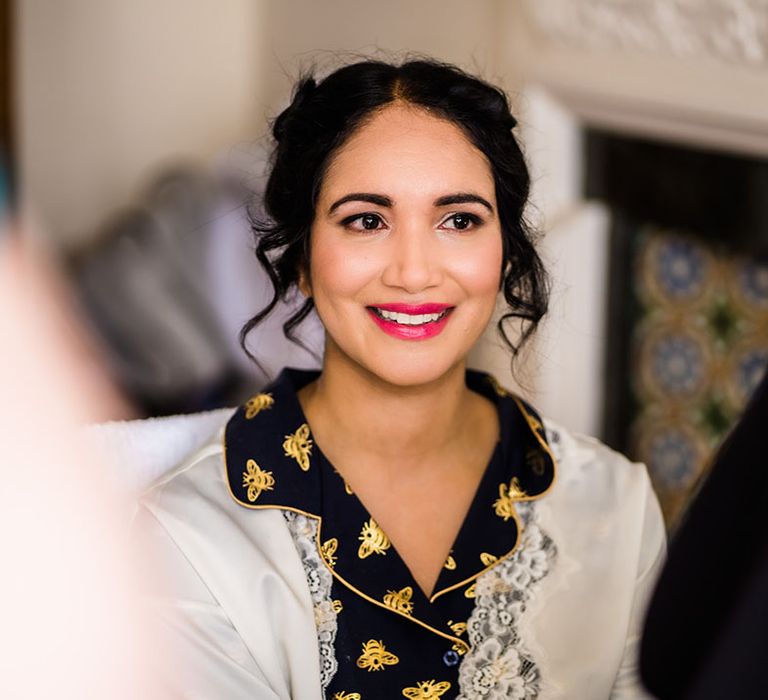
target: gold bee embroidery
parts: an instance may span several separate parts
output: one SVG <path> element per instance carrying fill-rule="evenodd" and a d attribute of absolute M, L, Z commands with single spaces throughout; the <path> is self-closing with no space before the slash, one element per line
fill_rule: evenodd
<path fill-rule="evenodd" d="M 390 608 L 406 615 L 411 615 L 413 611 L 413 603 L 411 599 L 413 592 L 412 587 L 408 586 L 398 591 L 388 590 L 383 599 L 384 604 Z"/>
<path fill-rule="evenodd" d="M 295 460 L 303 471 L 308 471 L 310 467 L 310 457 L 313 443 L 310 437 L 310 430 L 308 424 L 304 423 L 293 433 L 284 437 L 283 448 L 286 456 L 291 457 Z"/>
<path fill-rule="evenodd" d="M 456 562 L 453 556 L 449 554 L 444 564 L 444 568 L 448 570 L 455 570 L 457 566 Z"/>
<path fill-rule="evenodd" d="M 499 487 L 499 493 L 500 497 L 494 502 L 494 508 L 496 515 L 502 518 L 506 521 L 515 515 L 514 501 L 527 497 L 526 492 L 521 488 L 517 477 L 513 477 L 509 485 L 503 483 Z"/>
<path fill-rule="evenodd" d="M 480 553 L 480 559 L 483 565 L 487 567 L 493 564 L 498 561 L 498 557 L 492 554 L 486 552 Z"/>
<path fill-rule="evenodd" d="M 439 683 L 433 680 L 418 682 L 416 687 L 410 687 L 403 689 L 402 693 L 407 698 L 415 700 L 436 700 L 442 697 L 451 687 L 450 682 L 444 681 Z"/>
<path fill-rule="evenodd" d="M 253 418 L 263 410 L 270 409 L 275 402 L 271 393 L 259 393 L 248 400 L 245 406 L 245 418 L 249 420 Z"/>
<path fill-rule="evenodd" d="M 476 582 L 475 582 L 464 591 L 464 596 L 467 598 L 475 598 L 476 594 Z"/>
<path fill-rule="evenodd" d="M 451 621 L 449 621 L 448 625 L 454 633 L 458 636 L 460 636 L 466 632 L 467 626 L 467 622 L 458 622 L 454 623 Z"/>
<path fill-rule="evenodd" d="M 539 476 L 544 474 L 546 462 L 541 450 L 534 448 L 526 452 L 526 462 L 531 468 L 534 473 Z"/>
<path fill-rule="evenodd" d="M 497 379 L 493 375 L 488 375 L 488 381 L 497 395 L 500 397 L 507 397 L 511 395 L 509 391 L 499 383 Z"/>
<path fill-rule="evenodd" d="M 399 658 L 392 653 L 387 651 L 382 641 L 370 640 L 363 644 L 363 652 L 357 660 L 357 666 L 362 669 L 373 671 L 385 670 L 385 666 L 395 665 L 399 662 Z"/>
<path fill-rule="evenodd" d="M 332 700 L 361 700 L 361 695 L 355 692 L 347 693 L 341 691 L 336 693 L 335 693 Z"/>
<path fill-rule="evenodd" d="M 467 653 L 469 647 L 462 643 L 456 643 L 452 645 L 452 649 L 458 653 L 459 655 L 463 655 Z"/>
<path fill-rule="evenodd" d="M 323 557 L 330 568 L 334 568 L 337 560 L 336 553 L 338 546 L 338 542 L 337 538 L 331 538 L 322 544 L 321 551 Z"/>
<path fill-rule="evenodd" d="M 337 615 L 343 611 L 343 605 L 341 601 L 337 599 L 332 601 L 332 608 Z"/>
<path fill-rule="evenodd" d="M 246 466 L 246 470 L 243 474 L 243 486 L 248 488 L 247 497 L 250 502 L 255 502 L 262 492 L 273 490 L 275 480 L 270 471 L 265 471 L 261 469 L 254 459 L 248 459 Z"/>
<path fill-rule="evenodd" d="M 371 517 L 368 522 L 363 525 L 360 535 L 357 539 L 361 541 L 358 552 L 359 559 L 364 559 L 374 553 L 384 555 L 390 547 L 389 539 L 383 531 Z"/>

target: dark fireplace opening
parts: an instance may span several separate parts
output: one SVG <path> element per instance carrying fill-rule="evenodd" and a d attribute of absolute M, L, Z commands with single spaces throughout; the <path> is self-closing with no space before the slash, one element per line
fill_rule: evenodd
<path fill-rule="evenodd" d="M 585 131 L 585 195 L 603 201 L 611 210 L 609 273 L 602 437 L 609 445 L 647 464 L 669 526 L 673 526 L 707 467 L 713 453 L 741 412 L 768 365 L 768 161 L 644 140 L 596 130 Z"/>

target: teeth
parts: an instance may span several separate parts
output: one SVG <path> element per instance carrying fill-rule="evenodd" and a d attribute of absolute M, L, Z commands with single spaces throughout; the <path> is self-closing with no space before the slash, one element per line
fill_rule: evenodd
<path fill-rule="evenodd" d="M 402 313 L 388 311 L 376 308 L 376 313 L 383 318 L 404 325 L 420 325 L 431 322 L 435 322 L 444 316 L 445 312 L 426 314 L 421 314 L 413 315 Z"/>

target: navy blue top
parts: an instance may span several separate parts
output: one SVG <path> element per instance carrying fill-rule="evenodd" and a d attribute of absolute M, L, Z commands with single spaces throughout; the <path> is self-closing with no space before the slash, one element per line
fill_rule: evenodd
<path fill-rule="evenodd" d="M 318 519 L 317 546 L 321 559 L 333 575 L 332 598 L 337 617 L 335 655 L 338 666 L 325 695 L 335 700 L 404 697 L 408 698 L 456 698 L 461 657 L 467 651 L 466 622 L 474 607 L 474 584 L 478 576 L 512 554 L 518 546 L 522 527 L 513 503 L 541 497 L 553 483 L 556 467 L 539 417 L 531 407 L 502 388 L 491 375 L 467 370 L 466 386 L 494 402 L 499 415 L 500 437 L 431 596 L 425 596 L 389 539 L 315 443 L 296 394 L 320 373 L 286 369 L 274 383 L 241 407 L 226 425 L 226 471 L 231 492 L 238 504 L 253 509 L 274 508 L 297 512 Z"/>

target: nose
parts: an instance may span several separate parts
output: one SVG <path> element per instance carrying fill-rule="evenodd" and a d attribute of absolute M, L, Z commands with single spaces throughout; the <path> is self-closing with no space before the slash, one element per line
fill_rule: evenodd
<path fill-rule="evenodd" d="M 386 286 L 395 287 L 414 294 L 439 284 L 442 276 L 439 260 L 438 244 L 423 225 L 407 225 L 396 230 L 389 240 L 388 258 L 382 276 L 382 281 Z"/>

